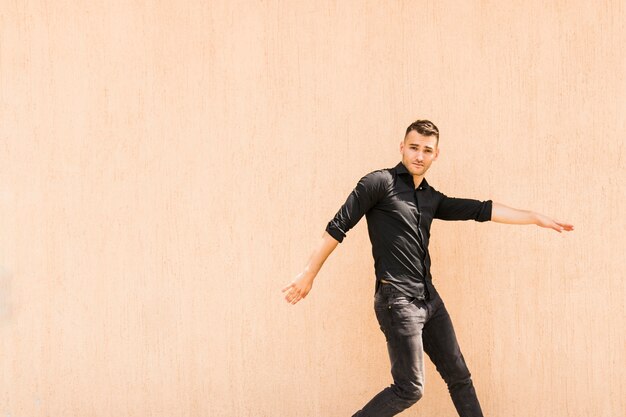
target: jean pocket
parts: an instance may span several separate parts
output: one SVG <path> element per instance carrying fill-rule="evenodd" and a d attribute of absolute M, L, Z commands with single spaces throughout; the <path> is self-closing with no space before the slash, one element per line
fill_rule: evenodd
<path fill-rule="evenodd" d="M 392 304 L 389 313 L 391 326 L 398 335 L 405 336 L 412 336 L 421 333 L 425 322 L 427 313 L 425 308 L 415 303 L 410 302 L 405 304 L 403 300 L 400 304 Z"/>
<path fill-rule="evenodd" d="M 410 297 L 403 294 L 396 294 L 398 295 L 394 295 L 388 299 L 388 304 L 389 306 L 398 308 L 412 304 L 415 300 L 415 297 Z"/>
<path fill-rule="evenodd" d="M 406 306 L 410 305 L 415 301 L 415 297 L 411 297 L 407 296 L 402 293 L 398 292 L 392 292 L 394 293 L 384 294 L 376 293 L 374 299 L 374 306 L 376 310 L 381 310 L 400 309 Z"/>

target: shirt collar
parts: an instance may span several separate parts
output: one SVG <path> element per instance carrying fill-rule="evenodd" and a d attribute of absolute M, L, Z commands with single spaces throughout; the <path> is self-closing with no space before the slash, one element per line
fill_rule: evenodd
<path fill-rule="evenodd" d="M 402 162 L 399 162 L 394 168 L 398 174 L 401 174 L 408 175 L 411 179 L 412 182 L 412 176 Z M 423 179 L 419 186 L 425 188 L 423 189 L 427 189 L 430 187 L 425 178 L 423 178 Z"/>

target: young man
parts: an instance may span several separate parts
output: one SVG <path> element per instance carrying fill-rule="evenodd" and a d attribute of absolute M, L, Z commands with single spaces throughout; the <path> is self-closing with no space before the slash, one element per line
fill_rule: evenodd
<path fill-rule="evenodd" d="M 431 121 L 417 120 L 407 128 L 405 138 L 400 144 L 401 162 L 392 168 L 373 171 L 362 178 L 334 217 L 328 224 L 321 241 L 311 256 L 305 268 L 290 285 L 282 289 L 288 303 L 295 304 L 307 296 L 323 263 L 350 229 L 365 215 L 375 263 L 376 287 L 374 304 L 376 316 L 386 340 L 391 364 L 392 384 L 374 397 L 352 417 L 383 417 L 395 415 L 417 402 L 422 397 L 424 380 L 423 352 L 427 353 L 446 383 L 459 416 L 465 417 L 483 416 L 469 372 L 459 347 L 449 315 L 443 302 L 432 283 L 428 245 L 432 219 L 489 221 L 513 224 L 534 224 L 560 232 L 573 230 L 573 226 L 534 212 L 515 209 L 495 202 L 447 197 L 428 184 L 423 177 L 439 154 L 439 131 Z"/>

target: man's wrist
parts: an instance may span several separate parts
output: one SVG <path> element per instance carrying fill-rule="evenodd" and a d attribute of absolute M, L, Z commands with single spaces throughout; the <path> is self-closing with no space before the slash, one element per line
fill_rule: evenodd
<path fill-rule="evenodd" d="M 314 280 L 316 275 L 317 275 L 317 271 L 313 271 L 309 266 L 306 266 L 302 273 L 302 278 L 312 281 Z"/>
<path fill-rule="evenodd" d="M 540 224 L 539 215 L 538 213 L 531 211 L 530 210 L 530 215 L 532 222 L 532 224 L 538 225 Z"/>

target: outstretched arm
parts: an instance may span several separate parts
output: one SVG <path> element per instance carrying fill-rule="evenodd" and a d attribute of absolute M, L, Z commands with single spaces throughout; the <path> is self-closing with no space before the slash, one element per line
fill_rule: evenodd
<path fill-rule="evenodd" d="M 337 246 L 345 237 L 347 232 L 358 223 L 365 213 L 379 201 L 386 191 L 385 185 L 388 178 L 384 170 L 377 170 L 370 173 L 361 178 L 342 206 L 327 226 L 321 240 L 311 255 L 307 264 L 303 271 L 297 275 L 292 283 L 282 289 L 287 302 L 294 304 L 306 297 L 312 287 L 313 281 L 327 258 Z"/>
<path fill-rule="evenodd" d="M 312 287 L 314 279 L 325 261 L 332 252 L 337 246 L 339 242 L 332 237 L 329 233 L 325 231 L 320 242 L 310 257 L 308 262 L 302 273 L 298 274 L 292 283 L 281 290 L 285 294 L 285 300 L 291 304 L 294 304 L 306 297 Z"/>
<path fill-rule="evenodd" d="M 544 215 L 532 211 L 515 209 L 499 203 L 493 202 L 491 221 L 500 223 L 513 224 L 534 224 L 541 227 L 550 228 L 558 232 L 567 231 L 573 231 L 574 226 L 570 224 L 552 219 Z"/>

